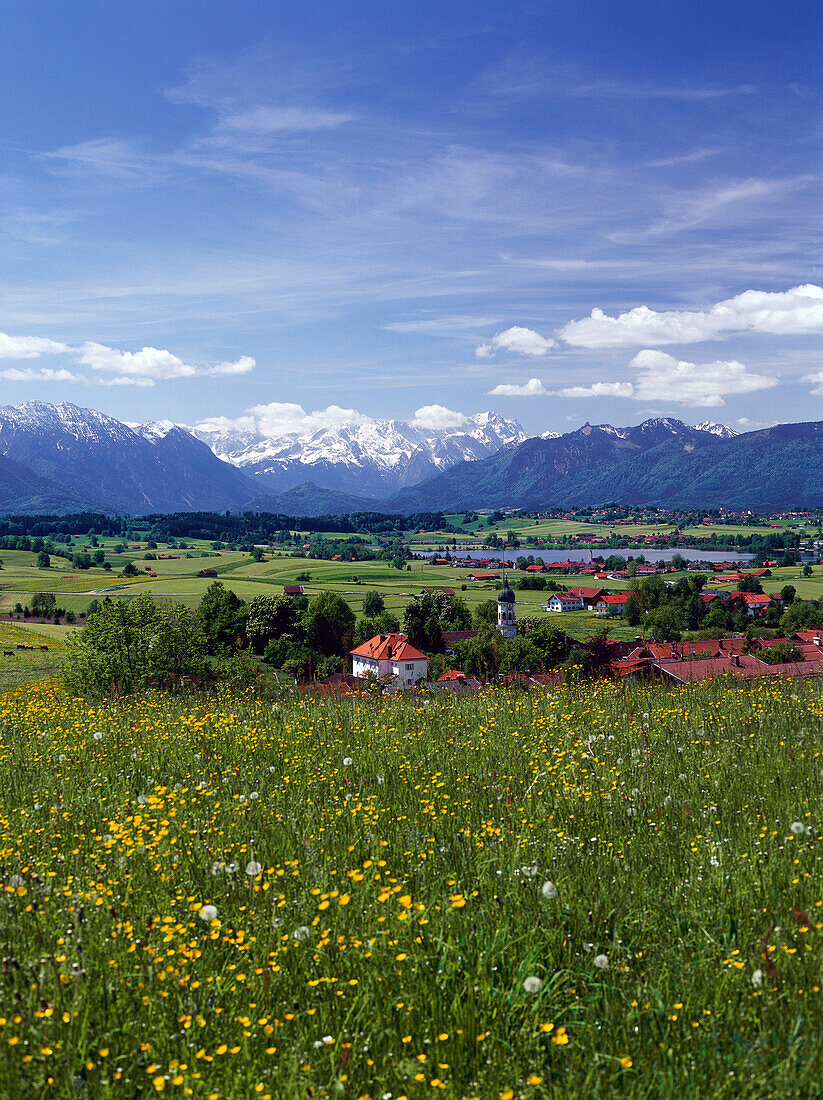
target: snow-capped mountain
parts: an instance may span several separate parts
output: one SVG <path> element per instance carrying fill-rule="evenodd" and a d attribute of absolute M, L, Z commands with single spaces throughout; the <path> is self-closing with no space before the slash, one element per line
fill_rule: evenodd
<path fill-rule="evenodd" d="M 268 437 L 252 430 L 192 429 L 193 434 L 211 447 L 216 456 L 254 478 L 266 491 L 283 491 L 310 480 L 321 487 L 376 497 L 387 496 L 403 486 L 414 484 L 461 462 L 487 457 L 510 445 L 522 442 L 528 436 L 519 423 L 488 412 L 474 415 L 457 427 L 425 428 L 398 420 L 367 420 L 362 423 L 324 427 L 308 433 Z"/>
<path fill-rule="evenodd" d="M 0 407 L 0 454 L 47 483 L 68 500 L 81 498 L 84 506 L 110 511 L 143 512 L 240 507 L 254 496 L 258 488 L 237 469 L 217 459 L 210 449 L 189 433 L 167 421 L 132 428 L 111 417 L 67 402 L 56 405 L 29 401 L 18 407 Z"/>
<path fill-rule="evenodd" d="M 740 434 L 729 426 L 710 421 L 705 421 L 695 425 L 697 430 L 704 431 L 723 439 L 731 439 L 736 437 Z"/>

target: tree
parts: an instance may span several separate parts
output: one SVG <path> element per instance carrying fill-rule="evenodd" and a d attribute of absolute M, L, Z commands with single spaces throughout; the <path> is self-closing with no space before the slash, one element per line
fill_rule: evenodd
<path fill-rule="evenodd" d="M 775 646 L 767 647 L 759 651 L 757 655 L 759 659 L 769 664 L 797 662 L 802 661 L 803 657 L 802 651 L 792 641 L 785 639 L 778 642 Z"/>
<path fill-rule="evenodd" d="M 324 656 L 347 655 L 352 648 L 355 623 L 355 616 L 348 604 L 339 594 L 327 590 L 312 599 L 304 615 L 306 642 L 309 648 L 316 651 Z"/>
<path fill-rule="evenodd" d="M 367 593 L 364 599 L 363 607 L 364 615 L 371 618 L 379 615 L 385 610 L 385 602 L 381 594 L 375 591 L 372 591 Z"/>
<path fill-rule="evenodd" d="M 303 641 L 303 629 L 298 611 L 290 597 L 284 595 L 274 596 L 265 596 L 261 595 L 254 598 L 249 605 L 246 623 L 246 632 L 255 652 L 263 653 L 271 639 L 285 639 L 290 643 Z"/>
<path fill-rule="evenodd" d="M 56 606 L 56 599 L 54 593 L 44 592 L 35 593 L 31 602 L 31 610 L 33 615 L 40 617 L 45 617 L 49 616 L 53 613 Z"/>
<path fill-rule="evenodd" d="M 746 574 L 741 579 L 738 585 L 738 590 L 742 592 L 755 593 L 762 594 L 763 591 L 760 579 L 751 574 Z"/>
<path fill-rule="evenodd" d="M 475 606 L 473 616 L 473 623 L 474 627 L 479 629 L 482 625 L 487 624 L 493 625 L 497 624 L 498 612 L 497 602 L 493 600 L 486 600 L 480 602 Z"/>
<path fill-rule="evenodd" d="M 796 595 L 796 588 L 790 584 L 786 584 L 781 588 L 780 595 L 781 600 L 786 606 L 790 605 L 794 602 Z"/>
<path fill-rule="evenodd" d="M 263 561 L 264 556 L 264 552 L 262 548 L 258 547 L 254 547 L 251 552 L 251 558 L 253 562 L 258 563 Z"/>
<path fill-rule="evenodd" d="M 38 554 L 37 561 L 37 569 L 49 569 L 51 565 L 50 556 L 45 550 L 41 550 Z"/>
<path fill-rule="evenodd" d="M 539 620 L 535 626 L 530 626 L 526 635 L 527 639 L 538 655 L 539 661 L 538 665 L 532 665 L 532 669 L 552 670 L 561 666 L 567 658 L 571 649 L 571 639 L 556 623 L 545 620 Z"/>
<path fill-rule="evenodd" d="M 226 589 L 220 581 L 214 581 L 207 589 L 196 610 L 196 619 L 205 639 L 206 651 L 211 654 L 220 654 L 233 651 L 245 646 L 247 640 L 246 623 L 249 608 L 230 590 Z"/>
<path fill-rule="evenodd" d="M 641 620 L 641 613 L 639 597 L 636 592 L 631 592 L 627 600 L 624 610 L 624 619 L 628 626 L 638 626 Z"/>
<path fill-rule="evenodd" d="M 687 625 L 683 611 L 677 604 L 670 603 L 661 606 L 647 613 L 644 619 L 644 626 L 648 635 L 657 639 L 667 641 L 679 641 Z"/>
<path fill-rule="evenodd" d="M 610 666 L 612 656 L 608 642 L 608 628 L 604 628 L 581 644 L 579 651 L 573 657 L 575 664 L 579 664 L 582 678 L 595 679 L 604 675 Z"/>
<path fill-rule="evenodd" d="M 803 566 L 802 575 L 805 577 L 811 577 L 813 574 L 813 570 L 811 565 L 808 563 Z"/>
<path fill-rule="evenodd" d="M 780 630 L 787 636 L 795 633 L 801 629 L 823 626 L 823 608 L 818 603 L 796 599 L 780 618 Z"/>
<path fill-rule="evenodd" d="M 70 694 L 101 697 L 109 694 L 113 687 L 123 692 L 139 690 L 154 682 L 166 687 L 179 686 L 181 677 L 202 676 L 206 671 L 204 658 L 205 640 L 193 615 L 185 606 L 162 609 L 147 595 L 140 595 L 127 602 L 106 598 L 88 618 L 62 667 L 63 683 Z"/>
<path fill-rule="evenodd" d="M 354 647 L 359 646 L 377 634 L 400 632 L 400 620 L 391 612 L 385 611 L 374 617 L 364 617 L 356 622 L 354 637 Z"/>
<path fill-rule="evenodd" d="M 125 577 L 134 576 L 138 576 L 138 571 L 136 567 L 132 561 L 126 563 L 121 575 Z"/>

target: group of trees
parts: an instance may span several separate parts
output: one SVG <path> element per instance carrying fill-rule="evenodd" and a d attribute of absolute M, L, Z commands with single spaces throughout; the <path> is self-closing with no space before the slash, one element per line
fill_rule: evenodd
<path fill-rule="evenodd" d="M 258 596 L 248 603 L 242 601 L 219 581 L 214 581 L 208 588 L 196 611 L 196 620 L 204 639 L 205 651 L 213 656 L 223 656 L 247 648 L 270 664 L 298 678 L 314 673 L 322 676 L 343 669 L 345 658 L 355 643 L 355 616 L 346 601 L 335 592 L 322 592 L 310 601 L 304 596 Z"/>
<path fill-rule="evenodd" d="M 626 623 L 641 628 L 646 637 L 667 641 L 678 641 L 686 631 L 703 631 L 714 636 L 729 631 L 741 632 L 756 626 L 762 632 L 779 632 L 788 636 L 803 628 L 823 625 L 823 608 L 818 602 L 797 600 L 795 587 L 787 583 L 781 590 L 779 600 L 773 600 L 755 621 L 749 616 L 746 602 L 739 597 L 724 599 L 721 594 L 711 601 L 704 600 L 701 595 L 707 579 L 705 574 L 696 573 L 680 579 L 673 585 L 667 585 L 660 575 L 630 581 L 630 594 L 624 613 Z M 762 593 L 762 585 L 758 578 L 749 575 L 740 581 L 739 592 Z"/>

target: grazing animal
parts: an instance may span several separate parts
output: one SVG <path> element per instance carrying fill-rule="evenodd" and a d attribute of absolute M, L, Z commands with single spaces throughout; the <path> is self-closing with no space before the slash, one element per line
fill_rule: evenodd
<path fill-rule="evenodd" d="M 48 652 L 49 648 L 47 645 L 40 645 L 39 649 L 43 652 Z"/>
<path fill-rule="evenodd" d="M 15 656 L 14 651 L 8 650 L 4 650 L 3 653 L 4 656 Z"/>

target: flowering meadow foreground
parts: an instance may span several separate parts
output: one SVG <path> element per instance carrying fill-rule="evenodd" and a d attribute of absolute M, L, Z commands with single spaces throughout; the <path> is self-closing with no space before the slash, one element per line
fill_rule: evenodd
<path fill-rule="evenodd" d="M 0 1097 L 195 1097 L 199 1098 L 400 1097 L 811 1097 L 823 1093 L 822 686 L 782 682 L 672 690 L 598 684 L 523 695 L 493 691 L 471 699 L 346 698 L 261 700 L 250 694 L 180 699 L 158 695 L 93 706 L 45 685 L 0 696 L 0 955 Z"/>

